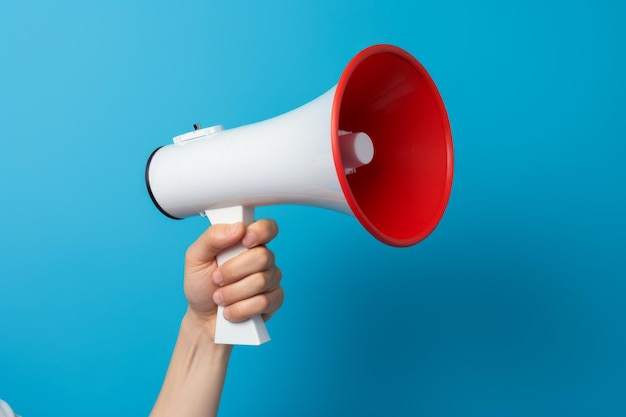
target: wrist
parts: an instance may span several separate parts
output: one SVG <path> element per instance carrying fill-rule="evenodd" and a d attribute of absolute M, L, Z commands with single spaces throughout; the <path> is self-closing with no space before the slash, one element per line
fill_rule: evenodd
<path fill-rule="evenodd" d="M 214 328 L 210 322 L 199 317 L 192 312 L 188 311 L 183 318 L 180 327 L 178 337 L 162 389 L 150 417 L 170 416 L 174 415 L 205 416 L 214 416 L 217 412 L 229 360 L 232 349 L 231 345 L 215 344 L 213 340 Z"/>
<path fill-rule="evenodd" d="M 188 308 L 181 322 L 179 333 L 179 340 L 192 345 L 198 348 L 202 348 L 211 349 L 212 351 L 228 353 L 232 350 L 232 345 L 218 344 L 214 343 L 215 330 L 216 320 L 214 315 L 207 318 Z"/>

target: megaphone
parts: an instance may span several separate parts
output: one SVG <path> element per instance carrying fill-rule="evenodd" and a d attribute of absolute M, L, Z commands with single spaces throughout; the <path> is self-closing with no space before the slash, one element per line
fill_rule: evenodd
<path fill-rule="evenodd" d="M 149 194 L 156 207 L 166 216 L 177 219 L 198 215 L 207 216 L 212 224 L 242 222 L 249 224 L 253 221 L 254 207 L 278 204 L 308 205 L 353 215 L 370 234 L 386 244 L 401 247 L 413 245 L 427 237 L 437 226 L 447 206 L 453 178 L 453 149 L 450 125 L 442 98 L 425 68 L 407 51 L 391 45 L 375 45 L 361 51 L 349 63 L 335 86 L 315 100 L 284 114 L 261 122 L 230 129 L 217 126 L 197 129 L 174 138 L 174 143 L 154 150 L 147 163 L 145 178 Z M 232 323 L 223 318 L 223 309 L 218 309 L 215 343 L 257 345 L 270 339 L 261 316 L 240 323 Z M 245 250 L 241 244 L 220 253 L 217 260 L 221 264 Z"/>

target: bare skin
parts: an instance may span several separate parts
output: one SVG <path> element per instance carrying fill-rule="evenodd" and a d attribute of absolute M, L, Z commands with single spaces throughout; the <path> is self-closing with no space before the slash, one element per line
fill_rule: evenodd
<path fill-rule="evenodd" d="M 232 346 L 215 344 L 214 339 L 218 305 L 224 306 L 224 315 L 228 320 L 238 322 L 259 314 L 267 321 L 283 304 L 284 292 L 280 285 L 282 274 L 274 262 L 274 255 L 266 246 L 278 233 L 277 224 L 271 220 L 259 220 L 246 228 L 243 223 L 210 226 L 188 249 L 185 257 L 184 292 L 188 302 L 188 308 L 182 320 L 178 336 L 164 382 L 150 417 L 200 417 L 215 416 L 218 409 Z M 240 241 L 248 250 L 218 267 L 216 257 L 219 252 Z"/>

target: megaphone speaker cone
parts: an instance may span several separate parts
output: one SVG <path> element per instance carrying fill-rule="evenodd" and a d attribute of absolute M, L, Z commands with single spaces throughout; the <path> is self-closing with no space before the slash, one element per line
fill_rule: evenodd
<path fill-rule="evenodd" d="M 354 215 L 369 232 L 384 243 L 395 246 L 410 246 L 426 238 L 435 228 L 443 215 L 450 196 L 453 173 L 453 149 L 450 125 L 442 99 L 433 81 L 423 66 L 410 53 L 391 45 L 375 45 L 362 51 L 351 60 L 338 82 L 333 103 L 331 121 L 332 152 L 336 170 L 343 193 Z M 365 132 L 373 143 L 374 153 L 371 162 L 352 171 L 345 169 L 342 159 L 339 132 Z"/>

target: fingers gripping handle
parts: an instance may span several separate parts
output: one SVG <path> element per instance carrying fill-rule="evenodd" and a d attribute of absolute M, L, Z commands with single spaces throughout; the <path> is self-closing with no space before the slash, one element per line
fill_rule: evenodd
<path fill-rule="evenodd" d="M 225 319 L 223 315 L 223 307 L 219 305 L 218 309 L 215 334 L 215 343 L 221 344 L 242 345 L 260 345 L 270 340 L 264 321 L 260 315 L 251 318 L 242 322 L 233 323 Z M 242 222 L 247 226 L 253 222 L 254 216 L 254 207 L 233 206 L 224 208 L 208 210 L 205 213 L 211 224 L 228 224 Z M 222 264 L 241 253 L 247 250 L 241 243 L 235 245 L 222 251 L 217 257 L 218 266 Z"/>

